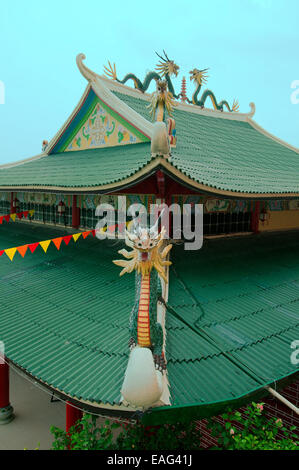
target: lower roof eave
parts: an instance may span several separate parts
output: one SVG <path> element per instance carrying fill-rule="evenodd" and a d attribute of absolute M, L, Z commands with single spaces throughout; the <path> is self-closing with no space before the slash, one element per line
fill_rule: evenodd
<path fill-rule="evenodd" d="M 181 405 L 161 406 L 151 408 L 145 411 L 120 404 L 114 404 L 85 400 L 72 396 L 34 376 L 14 362 L 10 361 L 11 364 L 28 377 L 58 396 L 60 400 L 71 403 L 85 412 L 109 418 L 109 417 L 122 418 L 128 420 L 138 420 L 147 425 L 160 425 L 166 423 L 171 424 L 179 422 L 187 422 L 191 420 L 198 420 L 219 415 L 229 409 L 237 409 L 248 404 L 254 400 L 259 400 L 269 395 L 269 393 L 265 387 L 270 386 L 276 389 L 280 389 L 293 382 L 299 378 L 299 371 L 281 377 L 251 390 L 244 394 L 228 400 L 202 403 L 199 402 Z"/>
<path fill-rule="evenodd" d="M 153 408 L 144 413 L 142 417 L 142 422 L 146 425 L 158 425 L 166 422 L 172 424 L 179 422 L 189 422 L 192 420 L 198 420 L 220 415 L 229 409 L 235 410 L 247 405 L 254 400 L 260 400 L 270 395 L 265 386 L 271 386 L 276 389 L 280 389 L 295 381 L 299 378 L 299 371 L 296 372 L 283 376 L 273 382 L 266 383 L 262 386 L 251 390 L 244 394 L 229 400 L 206 403 L 201 403 L 199 402 L 190 404 L 166 406 Z"/>
<path fill-rule="evenodd" d="M 260 193 L 233 191 L 235 190 L 227 190 L 214 187 L 196 181 L 186 175 L 165 158 L 161 156 L 154 158 L 142 168 L 130 176 L 119 181 L 102 185 L 84 186 L 73 186 L 37 185 L 33 184 L 23 185 L 0 186 L 0 191 L 31 191 L 40 192 L 76 194 L 89 193 L 105 194 L 122 191 L 139 183 L 159 169 L 163 169 L 168 175 L 191 190 L 195 190 L 223 198 L 231 198 L 255 200 L 266 199 L 288 199 L 299 198 L 299 192 L 273 192 L 269 193 L 265 192 Z"/>

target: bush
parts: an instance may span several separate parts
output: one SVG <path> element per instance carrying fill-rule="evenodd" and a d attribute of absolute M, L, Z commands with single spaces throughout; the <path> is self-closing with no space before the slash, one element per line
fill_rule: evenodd
<path fill-rule="evenodd" d="M 200 435 L 195 422 L 171 424 L 166 424 L 159 426 L 146 426 L 140 423 L 132 424 L 126 423 L 122 425 L 105 421 L 104 425 L 98 427 L 96 417 L 86 414 L 68 433 L 56 427 L 50 428 L 54 438 L 52 450 L 157 450 L 193 450 L 200 449 Z M 298 435 L 294 434 L 295 427 L 287 428 L 280 419 L 267 418 L 263 412 L 263 404 L 252 403 L 245 411 L 243 416 L 239 411 L 230 411 L 222 415 L 224 422 L 216 421 L 214 417 L 209 420 L 208 426 L 211 430 L 211 435 L 217 438 L 217 449 L 240 450 L 299 450 Z"/>
<path fill-rule="evenodd" d="M 222 415 L 224 423 L 216 422 L 213 418 L 209 420 L 208 426 L 211 430 L 213 436 L 217 438 L 218 448 L 232 450 L 299 450 L 299 446 L 298 435 L 294 433 L 296 426 L 287 428 L 283 423 L 281 419 L 276 419 L 273 417 L 267 418 L 264 412 L 263 403 L 257 404 L 253 402 L 244 412 L 244 416 L 238 411 L 230 411 Z"/>
<path fill-rule="evenodd" d="M 104 425 L 98 427 L 95 416 L 85 414 L 79 422 L 67 432 L 57 427 L 51 427 L 51 432 L 54 436 L 54 440 L 52 446 L 52 450 L 64 450 L 66 449 L 77 450 L 159 450 L 198 449 L 200 444 L 199 433 L 196 429 L 195 423 L 170 425 L 166 424 L 159 426 L 145 426 L 139 423 L 122 425 L 115 423 L 111 423 L 107 420 Z M 115 432 L 117 428 L 120 431 L 117 436 Z"/>

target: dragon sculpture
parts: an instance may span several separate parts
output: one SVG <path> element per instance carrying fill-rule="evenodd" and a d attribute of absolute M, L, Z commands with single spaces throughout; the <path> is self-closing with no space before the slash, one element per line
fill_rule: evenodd
<path fill-rule="evenodd" d="M 156 53 L 161 60 L 156 67 L 156 71 L 152 71 L 147 74 L 143 82 L 142 82 L 132 73 L 127 74 L 122 80 L 118 80 L 117 76 L 115 64 L 112 65 L 108 60 L 108 67 L 104 66 L 104 72 L 108 78 L 115 80 L 119 83 L 124 84 L 129 80 L 133 80 L 135 88 L 144 93 L 145 93 L 149 86 L 152 80 L 159 81 L 165 78 L 169 90 L 172 94 L 174 98 L 180 97 L 176 94 L 170 77 L 173 75 L 178 76 L 179 66 L 174 63 L 174 61 L 169 59 L 165 51 L 163 51 L 164 57 Z"/>
<path fill-rule="evenodd" d="M 173 96 L 171 92 L 167 90 L 168 86 L 166 80 L 157 80 L 156 85 L 156 90 L 151 96 L 151 100 L 147 108 L 149 108 L 151 116 L 154 121 L 162 122 L 166 122 L 166 109 L 170 117 L 172 115 L 173 107 L 178 104 L 173 100 Z"/>
<path fill-rule="evenodd" d="M 197 105 L 203 108 L 207 99 L 210 98 L 212 102 L 213 106 L 215 110 L 223 111 L 224 105 L 228 110 L 230 112 L 238 112 L 239 108 L 238 100 L 237 102 L 235 99 L 231 108 L 226 100 L 222 100 L 220 103 L 218 103 L 214 94 L 211 90 L 205 90 L 199 99 L 198 98 L 199 93 L 203 84 L 207 82 L 207 76 L 206 71 L 209 69 L 204 69 L 200 70 L 195 68 L 190 71 L 190 80 L 193 81 L 197 85 L 192 97 L 192 101 L 187 99 L 188 103 L 191 104 Z"/>
<path fill-rule="evenodd" d="M 118 252 L 126 259 L 112 261 L 123 268 L 119 276 L 136 271 L 135 294 L 135 302 L 131 313 L 129 325 L 130 334 L 129 347 L 131 352 L 122 392 L 128 402 L 135 405 L 144 405 L 144 400 L 148 404 L 160 397 L 162 390 L 159 386 L 158 395 L 154 392 L 154 398 L 150 398 L 149 402 L 142 398 L 143 393 L 148 394 L 152 384 L 156 382 L 157 378 L 156 373 L 163 374 L 166 368 L 166 363 L 163 350 L 164 340 L 163 326 L 158 322 L 157 311 L 159 298 L 162 302 L 162 286 L 160 278 L 167 284 L 167 279 L 164 268 L 172 263 L 165 259 L 172 247 L 171 243 L 162 249 L 165 235 L 164 227 L 158 233 L 158 220 L 155 225 L 149 229 L 136 224 L 132 232 L 126 230 L 126 244 L 133 249 L 129 253 L 125 248 Z M 148 373 L 151 377 L 146 387 L 144 383 L 140 385 L 140 390 L 136 391 L 136 379 L 128 379 L 135 374 L 140 379 L 141 373 Z M 136 360 L 138 363 L 138 354 L 142 359 L 141 370 L 136 370 Z M 132 392 L 123 392 L 129 388 L 133 388 L 137 398 L 132 397 Z M 131 382 L 128 387 L 127 381 Z M 134 365 L 132 365 L 132 356 Z"/>

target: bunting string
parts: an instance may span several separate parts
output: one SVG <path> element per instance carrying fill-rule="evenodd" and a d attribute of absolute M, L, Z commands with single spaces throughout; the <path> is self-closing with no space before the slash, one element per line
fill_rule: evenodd
<path fill-rule="evenodd" d="M 72 238 L 75 242 L 82 236 L 83 239 L 86 239 L 91 233 L 95 238 L 96 229 L 92 229 L 94 230 L 90 230 L 60 237 L 55 238 L 32 243 L 23 245 L 16 247 L 0 250 L 0 257 L 5 253 L 12 262 L 17 251 L 23 258 L 29 252 L 34 253 L 38 246 L 42 246 L 41 247 L 45 253 L 46 253 L 51 243 L 55 245 L 56 249 L 59 250 L 63 241 L 68 246 Z"/>
<path fill-rule="evenodd" d="M 4 219 L 8 223 L 11 219 L 14 223 L 16 220 L 16 218 L 21 219 L 22 217 L 27 218 L 28 216 L 32 217 L 35 211 L 33 210 L 28 210 L 24 211 L 16 213 L 12 213 L 1 216 L 0 217 L 0 226 L 3 222 Z"/>

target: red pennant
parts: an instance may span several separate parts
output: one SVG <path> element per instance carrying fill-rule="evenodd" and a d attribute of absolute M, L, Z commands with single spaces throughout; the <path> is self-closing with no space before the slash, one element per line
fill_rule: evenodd
<path fill-rule="evenodd" d="M 90 231 L 85 231 L 87 232 L 83 232 L 82 235 L 83 239 L 84 239 L 92 232 Z"/>
<path fill-rule="evenodd" d="M 25 245 L 17 247 L 17 251 L 20 253 L 23 258 L 24 258 L 25 255 L 28 247 L 28 245 Z"/>
<path fill-rule="evenodd" d="M 60 248 L 60 246 L 63 239 L 63 237 L 57 237 L 59 238 L 52 239 L 52 241 L 56 247 L 58 251 Z"/>
<path fill-rule="evenodd" d="M 69 236 L 64 236 L 63 239 L 66 245 L 68 245 L 72 237 L 72 235 L 67 235 Z"/>
<path fill-rule="evenodd" d="M 91 232 L 93 236 L 94 237 L 95 237 L 96 231 L 94 228 Z"/>
<path fill-rule="evenodd" d="M 28 217 L 29 211 L 27 210 L 28 211 L 24 211 L 23 214 L 26 219 Z"/>
<path fill-rule="evenodd" d="M 31 252 L 31 253 L 35 253 L 34 252 L 39 244 L 39 242 L 37 242 L 35 243 L 29 244 L 28 246 Z"/>
<path fill-rule="evenodd" d="M 2 224 L 3 220 L 3 216 L 1 216 L 0 219 L 0 224 Z"/>
<path fill-rule="evenodd" d="M 4 252 L 4 250 L 0 250 L 0 258 Z"/>
<path fill-rule="evenodd" d="M 7 223 L 8 221 L 9 223 L 10 218 L 10 214 L 6 214 L 8 215 L 3 216 Z"/>
<path fill-rule="evenodd" d="M 17 213 L 17 216 L 20 220 L 22 218 L 23 212 L 19 212 L 21 213 Z"/>

